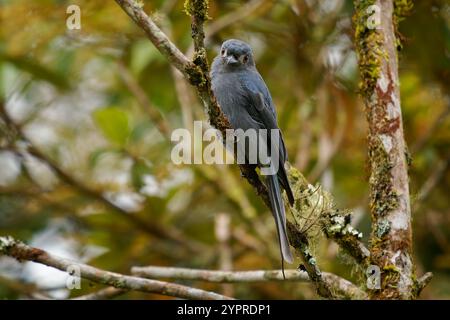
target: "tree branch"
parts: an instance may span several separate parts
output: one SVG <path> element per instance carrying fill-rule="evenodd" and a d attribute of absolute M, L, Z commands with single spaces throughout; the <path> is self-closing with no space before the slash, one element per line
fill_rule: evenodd
<path fill-rule="evenodd" d="M 416 289 L 415 296 L 419 296 L 422 290 L 429 284 L 433 277 L 433 273 L 429 272 L 428 272 L 418 279 L 417 280 L 416 285 Z"/>
<path fill-rule="evenodd" d="M 121 7 L 146 34 L 155 46 L 170 62 L 173 65 L 179 70 L 188 78 L 190 78 L 190 73 L 193 72 L 192 76 L 202 77 L 201 72 L 195 68 L 193 64 L 168 38 L 164 33 L 142 9 L 138 2 L 133 0 L 115 0 Z"/>
<path fill-rule="evenodd" d="M 317 264 L 316 260 L 313 256 L 309 248 L 309 244 L 305 234 L 299 230 L 299 228 L 290 222 L 288 222 L 287 225 L 289 239 L 292 246 L 296 248 L 302 259 L 304 263 L 304 267 L 309 277 L 312 281 L 315 286 L 317 293 L 321 296 L 325 298 L 332 299 L 336 298 L 331 289 L 330 285 L 324 279 L 322 273 Z"/>
<path fill-rule="evenodd" d="M 187 299 L 203 299 L 214 300 L 231 299 L 231 298 L 211 292 L 176 284 L 165 282 L 140 278 L 107 271 L 74 261 L 53 255 L 43 250 L 29 246 L 10 237 L 0 237 L 0 254 L 6 255 L 14 258 L 20 261 L 26 260 L 35 262 L 49 266 L 65 272 L 70 268 L 76 267 L 80 272 L 80 277 L 97 283 L 111 286 L 118 289 L 132 290 L 159 294 Z"/>
<path fill-rule="evenodd" d="M 184 268 L 164 267 L 149 266 L 145 267 L 133 267 L 131 272 L 138 276 L 148 278 L 163 278 L 170 279 L 203 281 L 221 283 L 251 283 L 256 282 L 279 281 L 306 282 L 310 282 L 310 278 L 306 272 L 297 270 L 285 270 L 285 280 L 281 270 L 263 270 L 241 271 L 220 271 L 193 269 Z M 362 299 L 366 297 L 365 293 L 349 281 L 342 278 L 334 274 L 324 272 L 322 275 L 325 280 L 335 292 L 347 298 L 358 299 Z"/>

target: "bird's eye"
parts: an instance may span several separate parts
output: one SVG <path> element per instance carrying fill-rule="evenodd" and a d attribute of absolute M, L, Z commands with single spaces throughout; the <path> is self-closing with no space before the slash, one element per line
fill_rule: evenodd
<path fill-rule="evenodd" d="M 227 54 L 226 53 L 225 49 L 223 49 L 221 50 L 221 54 L 223 57 Z"/>
<path fill-rule="evenodd" d="M 245 64 L 247 63 L 249 59 L 248 55 L 245 55 L 241 56 L 241 61 L 244 65 Z"/>

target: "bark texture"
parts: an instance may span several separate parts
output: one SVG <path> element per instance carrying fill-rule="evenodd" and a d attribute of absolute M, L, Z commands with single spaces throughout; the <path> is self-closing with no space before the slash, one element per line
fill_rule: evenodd
<path fill-rule="evenodd" d="M 411 215 L 408 176 L 407 149 L 404 138 L 400 99 L 397 50 L 400 46 L 396 34 L 399 10 L 398 6 L 406 1 L 387 0 L 367 1 L 357 0 L 355 4 L 355 18 L 356 42 L 361 78 L 361 90 L 364 100 L 369 129 L 368 140 L 368 157 L 370 172 L 370 208 L 372 220 L 372 229 L 370 249 L 371 255 L 371 264 L 378 266 L 381 272 L 381 290 L 370 290 L 371 299 L 414 299 L 415 286 L 414 267 L 412 257 L 412 242 Z"/>

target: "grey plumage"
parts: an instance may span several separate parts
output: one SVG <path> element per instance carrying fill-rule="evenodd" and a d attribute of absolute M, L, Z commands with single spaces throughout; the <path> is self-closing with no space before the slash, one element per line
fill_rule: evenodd
<path fill-rule="evenodd" d="M 250 46 L 243 41 L 232 39 L 225 41 L 222 45 L 220 54 L 214 59 L 211 70 L 212 88 L 222 110 L 229 120 L 233 128 L 245 130 L 252 129 L 275 129 L 279 130 L 275 108 L 269 91 L 264 81 L 256 68 Z M 287 160 L 287 153 L 280 130 L 280 140 L 277 144 L 278 148 L 279 168 L 277 174 L 266 176 L 266 183 L 272 208 L 272 212 L 276 223 L 281 253 L 283 258 L 286 262 L 293 263 L 293 258 L 289 245 L 286 229 L 286 215 L 280 186 L 286 191 L 290 204 L 293 205 L 294 199 L 287 177 L 284 165 Z M 269 135 L 268 139 L 264 141 L 269 149 L 272 143 Z"/>

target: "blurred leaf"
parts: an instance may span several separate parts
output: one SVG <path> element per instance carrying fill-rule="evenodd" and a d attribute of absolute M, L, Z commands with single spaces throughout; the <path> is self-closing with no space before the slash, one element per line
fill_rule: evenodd
<path fill-rule="evenodd" d="M 109 107 L 107 108 L 99 109 L 93 112 L 93 116 L 96 123 L 100 128 L 105 136 L 107 138 L 112 142 L 121 145 L 121 146 L 125 144 L 130 134 L 130 130 L 129 118 L 126 112 L 116 107 Z"/>
<path fill-rule="evenodd" d="M 133 130 L 132 130 L 130 138 L 133 142 L 137 142 L 144 138 L 147 133 L 148 135 L 149 130 L 153 129 L 155 126 L 150 120 L 146 120 L 146 121 L 141 122 L 134 126 Z"/>
<path fill-rule="evenodd" d="M 89 166 L 90 168 L 94 168 L 97 164 L 102 155 L 109 153 L 118 153 L 121 151 L 108 148 L 101 148 L 97 150 L 96 150 L 90 155 L 89 160 Z"/>
<path fill-rule="evenodd" d="M 151 174 L 150 168 L 144 163 L 142 162 L 138 162 L 133 165 L 131 172 L 132 183 L 134 187 L 138 190 L 144 185 L 142 178 L 143 176 L 147 174 Z"/>
<path fill-rule="evenodd" d="M 131 52 L 131 70 L 135 75 L 139 75 L 144 69 L 151 61 L 155 60 L 164 61 L 161 55 L 158 51 L 150 42 L 145 39 L 137 42 L 133 46 Z"/>
<path fill-rule="evenodd" d="M 0 52 L 0 61 L 8 62 L 12 64 L 17 68 L 24 71 L 30 73 L 33 77 L 50 83 L 56 87 L 62 90 L 66 90 L 70 88 L 70 84 L 65 75 L 61 74 L 50 69 L 45 66 L 40 64 L 34 60 L 31 60 L 26 57 L 22 56 L 14 56 L 6 55 Z"/>

